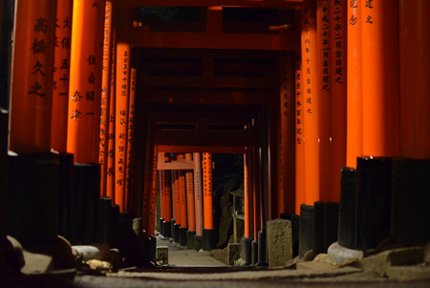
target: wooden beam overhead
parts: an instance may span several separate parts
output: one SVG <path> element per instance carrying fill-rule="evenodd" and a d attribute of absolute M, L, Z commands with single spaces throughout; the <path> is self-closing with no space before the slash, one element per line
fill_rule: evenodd
<path fill-rule="evenodd" d="M 296 31 L 286 31 L 284 35 L 285 39 L 281 41 L 280 34 L 250 34 L 228 33 L 203 33 L 181 32 L 151 32 L 143 27 L 135 27 L 133 30 L 133 46 L 143 48 L 165 48 L 188 49 L 205 49 L 260 50 L 269 50 L 276 51 L 281 49 L 295 51 L 300 39 L 300 33 Z"/>
<path fill-rule="evenodd" d="M 235 7 L 264 8 L 274 8 L 279 9 L 300 7 L 302 4 L 302 0 L 128 0 L 126 1 L 118 1 L 118 6 L 123 7 L 208 7 L 212 6 Z"/>

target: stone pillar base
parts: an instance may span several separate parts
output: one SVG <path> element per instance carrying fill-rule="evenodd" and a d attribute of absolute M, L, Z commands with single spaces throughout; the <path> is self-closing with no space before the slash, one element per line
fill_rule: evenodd
<path fill-rule="evenodd" d="M 188 249 L 195 249 L 195 240 L 196 232 L 191 231 L 187 231 L 187 236 L 186 234 L 187 240 L 187 245 Z"/>
<path fill-rule="evenodd" d="M 251 256 L 252 252 L 251 251 L 252 239 L 248 238 L 243 238 L 242 247 L 242 258 L 245 262 L 245 265 L 249 266 L 251 263 Z"/>
<path fill-rule="evenodd" d="M 174 232 L 172 236 L 174 240 L 174 242 L 179 243 L 180 239 L 180 225 L 175 223 L 173 226 L 172 232 Z"/>
<path fill-rule="evenodd" d="M 172 232 L 172 223 L 170 222 L 163 221 L 161 224 L 161 232 L 162 236 L 166 238 L 170 238 L 172 235 L 171 230 Z"/>
<path fill-rule="evenodd" d="M 205 229 L 203 231 L 203 242 L 202 246 L 203 250 L 208 251 L 216 248 L 216 230 L 212 229 L 209 230 Z"/>
<path fill-rule="evenodd" d="M 195 247 L 194 249 L 197 251 L 200 251 L 202 248 L 202 244 L 203 238 L 202 236 L 198 236 L 196 235 L 194 239 L 194 243 Z"/>
<path fill-rule="evenodd" d="M 179 228 L 179 242 L 180 246 L 187 246 L 187 228 Z"/>
<path fill-rule="evenodd" d="M 251 265 L 257 265 L 258 259 L 258 241 L 257 243 L 254 239 L 251 243 Z"/>

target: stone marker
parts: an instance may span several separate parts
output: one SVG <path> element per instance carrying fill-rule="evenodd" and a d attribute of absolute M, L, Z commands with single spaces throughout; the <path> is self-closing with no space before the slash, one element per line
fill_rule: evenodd
<path fill-rule="evenodd" d="M 285 263 L 293 257 L 292 250 L 292 229 L 290 220 L 280 219 L 276 219 L 267 222 L 267 238 L 268 260 L 268 264 L 270 268 L 275 267 L 280 267 L 285 266 Z"/>
<path fill-rule="evenodd" d="M 228 253 L 228 265 L 234 265 L 235 261 L 239 259 L 240 257 L 241 248 L 239 244 L 237 243 L 229 243 L 227 247 Z"/>
<path fill-rule="evenodd" d="M 164 264 L 168 264 L 168 246 L 160 246 L 156 247 L 156 258 Z"/>

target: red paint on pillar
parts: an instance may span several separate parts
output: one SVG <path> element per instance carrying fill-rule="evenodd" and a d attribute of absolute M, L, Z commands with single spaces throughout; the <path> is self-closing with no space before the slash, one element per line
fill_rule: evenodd
<path fill-rule="evenodd" d="M 99 0 L 91 1 L 79 1 L 75 0 L 73 8 L 71 55 L 70 76 L 69 95 L 67 149 L 69 153 L 73 153 L 75 162 L 80 163 L 98 163 L 100 118 L 100 99 L 101 71 L 102 58 L 101 51 L 102 31 L 104 15 L 104 1 Z"/>
<path fill-rule="evenodd" d="M 193 173 L 189 171 L 186 172 L 186 176 L 187 202 L 187 211 L 188 227 L 188 231 L 193 232 L 197 231 L 196 230 L 195 210 L 194 193 L 193 177 Z"/>
<path fill-rule="evenodd" d="M 304 128 L 306 132 L 304 143 L 304 147 L 305 171 L 304 175 L 305 179 L 305 204 L 310 205 L 319 200 L 319 137 L 319 96 L 318 62 L 318 58 L 316 30 L 316 0 L 304 0 L 302 6 L 302 30 L 301 34 L 302 44 L 303 89 L 304 105 Z"/>
<path fill-rule="evenodd" d="M 151 186 L 151 190 L 148 209 L 149 209 L 149 217 L 148 221 L 149 221 L 148 227 L 147 236 L 153 236 L 155 233 L 155 215 L 156 207 L 155 209 L 156 204 L 157 184 L 157 178 L 158 180 L 157 171 L 158 173 L 157 164 L 158 154 L 157 147 L 154 147 L 154 149 L 152 157 L 152 171 L 151 175 L 152 177 Z"/>
<path fill-rule="evenodd" d="M 330 45 L 331 43 L 329 35 L 329 17 L 328 0 L 317 0 L 317 47 L 318 51 L 317 66 L 318 89 L 319 99 L 318 103 L 319 119 L 318 123 L 319 129 L 319 201 L 325 202 L 329 200 L 329 196 L 332 188 L 331 169 L 332 165 L 331 135 L 330 119 L 331 115 L 330 82 L 330 59 L 332 58 L 330 54 Z"/>
<path fill-rule="evenodd" d="M 330 21 L 330 53 L 331 111 L 331 122 L 332 152 L 332 167 L 331 171 L 332 179 L 332 188 L 328 196 L 328 201 L 340 203 L 340 189 L 341 169 L 346 165 L 347 117 L 347 25 L 347 6 L 351 2 L 347 0 L 329 0 Z"/>
<path fill-rule="evenodd" d="M 203 171 L 203 184 L 204 198 L 203 196 L 204 204 L 204 229 L 209 230 L 213 229 L 213 202 L 212 195 L 213 191 L 212 184 L 212 157 L 211 153 L 203 153 L 203 161 L 202 165 Z"/>
<path fill-rule="evenodd" d="M 296 153 L 295 164 L 296 177 L 295 204 L 295 211 L 297 215 L 300 215 L 300 205 L 305 203 L 305 179 L 304 175 L 305 171 L 304 169 L 305 165 L 304 160 L 304 139 L 305 135 L 304 122 L 304 112 L 303 89 L 302 78 L 303 80 L 302 62 L 301 57 L 297 57 L 296 61 L 295 72 L 295 84 L 296 82 L 295 91 L 296 101 L 295 105 L 296 111 L 296 122 L 295 149 Z"/>
<path fill-rule="evenodd" d="M 130 10 L 120 10 L 118 14 L 118 28 L 116 48 L 117 49 L 116 70 L 116 84 L 115 127 L 115 181 L 115 203 L 120 206 L 120 211 L 124 211 L 125 207 L 125 189 L 126 173 L 127 147 L 127 137 L 129 101 L 131 70 L 131 44 L 130 31 L 132 27 L 132 22 Z"/>
<path fill-rule="evenodd" d="M 194 165 L 194 178 L 195 200 L 195 205 L 196 217 L 195 215 L 196 223 L 196 236 L 202 236 L 203 224 L 203 214 L 202 207 L 203 209 L 202 200 L 202 193 L 201 170 L 202 172 L 201 165 L 201 158 L 200 153 L 193 153 Z"/>
<path fill-rule="evenodd" d="M 134 121 L 135 106 L 136 86 L 136 69 L 131 67 L 131 73 L 130 86 L 128 114 L 127 144 L 126 166 L 125 185 L 125 210 L 129 210 L 129 204 L 131 200 L 130 198 L 131 184 L 131 177 L 133 153 L 133 149 Z"/>
<path fill-rule="evenodd" d="M 11 78 L 10 131 L 10 150 L 20 153 L 27 153 L 48 152 L 51 148 L 51 127 L 53 79 L 56 11 L 56 1 L 45 0 L 37 1 L 22 0 L 16 2 L 16 6 Z"/>
<path fill-rule="evenodd" d="M 370 156 L 382 156 L 389 157 L 399 156 L 399 60 L 398 37 L 398 5 L 393 5 L 393 1 L 389 0 L 360 1 L 362 15 L 361 19 L 362 31 L 362 56 L 363 64 L 362 68 L 363 98 L 363 154 Z"/>
<path fill-rule="evenodd" d="M 244 236 L 245 238 L 249 238 L 251 237 L 250 228 L 250 203 L 249 182 L 249 176 L 248 165 L 247 160 L 248 158 L 246 154 L 244 154 L 244 160 L 243 158 L 244 166 Z"/>
<path fill-rule="evenodd" d="M 347 36 L 347 118 L 347 156 L 346 163 L 348 167 L 356 167 L 357 163 L 356 159 L 363 156 L 363 110 L 362 79 L 361 32 L 362 26 L 361 17 L 361 8 L 357 0 L 353 0 L 348 5 L 348 12 L 347 19 L 348 23 Z"/>
<path fill-rule="evenodd" d="M 430 102 L 429 98 L 430 92 L 430 83 L 429 79 L 430 71 L 430 29 L 428 29 L 428 20 L 430 13 L 430 1 L 422 0 L 400 0 L 399 11 L 400 69 L 400 122 L 401 156 L 419 159 L 430 159 Z"/>
<path fill-rule="evenodd" d="M 69 90 L 70 66 L 70 53 L 73 5 L 73 0 L 57 0 L 57 12 L 56 39 L 55 56 L 54 83 L 52 101 L 53 111 L 52 109 L 51 132 L 51 148 L 62 153 L 67 153 L 67 144 L 68 106 L 69 100 L 68 96 Z"/>
<path fill-rule="evenodd" d="M 111 58 L 112 28 L 112 5 L 111 1 L 106 1 L 105 6 L 103 49 L 102 72 L 101 97 L 100 130 L 99 157 L 99 161 L 101 172 L 101 183 L 100 188 L 102 197 L 107 195 L 107 166 L 108 158 L 109 124 L 110 99 L 109 98 L 110 94 L 111 68 Z"/>
<path fill-rule="evenodd" d="M 295 61 L 294 52 L 281 51 L 280 61 L 281 63 L 281 107 L 281 112 L 280 116 L 281 122 L 280 155 L 278 156 L 279 172 L 278 202 L 278 214 L 283 213 L 294 214 L 295 206 L 295 135 L 296 131 L 295 116 Z"/>
<path fill-rule="evenodd" d="M 116 63 L 116 47 L 115 30 L 113 30 L 112 33 L 111 57 L 110 68 L 110 81 L 109 98 L 108 96 L 109 102 L 108 132 L 107 153 L 107 167 L 106 174 L 107 178 L 106 183 L 106 196 L 115 199 L 115 100 L 116 96 L 115 87 L 115 81 L 116 77 L 115 73 Z"/>
<path fill-rule="evenodd" d="M 187 210 L 186 191 L 185 171 L 180 169 L 179 173 L 179 186 L 180 212 L 181 224 L 181 228 L 187 228 Z"/>

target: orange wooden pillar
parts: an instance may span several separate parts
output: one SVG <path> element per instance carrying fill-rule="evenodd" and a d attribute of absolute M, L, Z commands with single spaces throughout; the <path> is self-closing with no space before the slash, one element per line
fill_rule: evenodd
<path fill-rule="evenodd" d="M 99 158 L 99 163 L 101 167 L 101 181 L 100 188 L 101 196 L 107 196 L 107 186 L 108 170 L 107 166 L 108 158 L 109 125 L 110 97 L 111 66 L 111 54 L 112 34 L 112 19 L 113 9 L 111 1 L 106 1 L 105 6 L 104 31 L 103 42 L 102 74 L 101 93 L 100 128 Z"/>
<path fill-rule="evenodd" d="M 244 154 L 244 237 L 249 239 L 251 238 L 250 227 L 250 203 L 249 198 L 250 200 L 249 185 L 249 176 L 248 165 L 247 160 L 248 158 L 246 154 Z"/>
<path fill-rule="evenodd" d="M 400 0 L 399 4 L 400 66 L 400 126 L 401 156 L 417 159 L 426 159 L 430 158 L 430 103 L 429 99 L 430 91 L 430 84 L 429 80 L 430 70 L 430 57 L 429 53 L 430 49 L 430 30 L 423 27 L 428 27 L 428 21 L 430 10 L 430 2 L 422 0 L 414 0 L 410 1 Z"/>
<path fill-rule="evenodd" d="M 281 125 L 281 138 L 279 142 L 280 146 L 280 154 L 278 157 L 278 187 L 278 214 L 285 213 L 290 214 L 294 214 L 295 206 L 295 133 L 296 129 L 295 118 L 295 73 L 294 68 L 295 64 L 295 60 L 294 52 L 290 51 L 282 51 L 280 56 L 281 70 L 281 101 L 280 105 L 281 109 L 280 117 Z M 281 37 L 287 37 L 283 35 L 284 28 L 281 31 Z"/>
<path fill-rule="evenodd" d="M 47 0 L 41 1 L 22 1 L 16 2 L 15 17 L 14 39 L 11 78 L 10 146 L 10 150 L 20 153 L 49 152 L 51 147 L 51 133 L 52 97 L 54 58 L 55 36 L 56 2 Z"/>
<path fill-rule="evenodd" d="M 173 193 L 173 217 L 174 219 L 172 220 L 173 226 L 172 231 L 172 235 L 175 242 L 179 243 L 179 229 L 181 225 L 180 203 L 179 182 L 179 170 L 173 170 L 173 189 L 172 187 Z"/>
<path fill-rule="evenodd" d="M 171 180 L 171 175 L 170 171 L 163 171 L 165 175 L 164 182 L 164 203 L 163 208 L 164 206 L 163 215 L 164 221 L 163 226 L 165 226 L 163 235 L 166 237 L 170 237 L 171 235 L 171 221 L 172 217 L 171 208 L 172 193 Z"/>
<path fill-rule="evenodd" d="M 303 85 L 303 98 L 304 128 L 306 134 L 304 144 L 305 171 L 304 175 L 305 179 L 305 204 L 310 205 L 319 200 L 319 126 L 318 122 L 319 118 L 319 101 L 318 70 L 318 61 L 316 29 L 316 0 L 304 0 L 302 7 L 302 25 L 301 29 L 302 53 Z"/>
<path fill-rule="evenodd" d="M 331 172 L 331 157 L 332 153 L 331 148 L 331 139 L 330 118 L 331 114 L 330 103 L 330 91 L 331 87 L 330 82 L 330 55 L 329 18 L 328 0 L 317 0 L 317 51 L 318 49 L 317 60 L 318 96 L 319 96 L 318 107 L 319 145 L 319 201 L 325 202 L 329 200 L 332 185 Z"/>
<path fill-rule="evenodd" d="M 398 5 L 394 5 L 392 1 L 385 0 L 373 1 L 360 1 L 361 8 L 362 42 L 362 56 L 363 64 L 362 68 L 363 106 L 363 154 L 369 156 L 399 156 L 399 75 L 398 42 Z"/>
<path fill-rule="evenodd" d="M 180 217 L 181 221 L 179 231 L 179 243 L 182 247 L 187 245 L 186 238 L 186 233 L 188 229 L 187 220 L 187 209 L 186 188 L 185 171 L 180 169 L 179 174 L 179 203 Z"/>
<path fill-rule="evenodd" d="M 69 100 L 68 96 L 69 90 L 70 64 L 70 53 L 72 20 L 73 4 L 73 0 L 57 0 L 57 16 L 56 35 L 55 60 L 54 83 L 53 90 L 52 103 L 51 138 L 51 148 L 62 153 L 66 153 L 67 149 L 67 140 L 68 106 Z"/>
<path fill-rule="evenodd" d="M 204 198 L 203 196 L 204 205 L 203 209 L 204 213 L 204 220 L 203 239 L 202 248 L 207 251 L 216 248 L 215 235 L 215 231 L 213 225 L 213 202 L 212 171 L 212 157 L 211 153 L 203 153 L 203 159 L 202 163 L 203 173 L 203 184 Z"/>
<path fill-rule="evenodd" d="M 201 157 L 200 153 L 193 153 L 194 167 L 194 188 L 195 210 L 196 229 L 195 246 L 195 250 L 200 250 L 202 246 L 203 228 L 203 207 L 202 184 L 202 178 L 201 173 L 202 169 L 201 162 Z"/>
<path fill-rule="evenodd" d="M 343 0 L 338 1 L 329 1 L 330 21 L 330 72 L 331 106 L 331 125 L 332 151 L 332 167 L 331 171 L 332 183 L 332 188 L 328 196 L 329 201 L 339 203 L 340 199 L 340 188 L 341 168 L 346 165 L 347 109 L 347 17 L 347 8 L 351 1 Z"/>
<path fill-rule="evenodd" d="M 71 55 L 68 117 L 69 115 L 67 147 L 69 153 L 73 153 L 77 163 L 98 163 L 99 138 L 100 120 L 100 97 L 101 65 L 102 63 L 99 36 L 102 30 L 104 2 L 100 0 L 91 2 L 75 0 L 73 9 Z"/>
<path fill-rule="evenodd" d="M 195 248 L 194 241 L 195 236 L 196 232 L 196 228 L 195 207 L 194 190 L 193 171 L 187 171 L 185 176 L 186 178 L 186 189 L 187 193 L 186 194 L 187 204 L 186 202 L 187 210 L 188 229 L 187 234 L 187 244 L 188 248 Z M 192 153 L 186 153 L 185 156 L 186 161 L 192 161 Z"/>
<path fill-rule="evenodd" d="M 132 26 L 132 22 L 130 10 L 119 10 L 118 15 L 117 29 L 116 50 L 117 55 L 116 62 L 116 81 L 115 88 L 116 92 L 115 115 L 115 199 L 115 203 L 120 206 L 120 211 L 124 211 L 125 203 L 126 159 L 127 155 L 127 131 L 128 125 L 130 82 L 131 72 L 130 68 L 131 60 L 131 44 L 130 31 Z"/>
<path fill-rule="evenodd" d="M 145 220 L 150 222 L 148 224 L 147 236 L 151 236 L 151 237 L 155 235 L 155 211 L 157 188 L 157 181 L 158 177 L 157 172 L 158 172 L 157 165 L 158 154 L 157 147 L 154 147 L 153 151 L 152 160 L 151 182 L 151 193 L 149 199 L 149 206 L 147 207 L 149 210 L 149 218 Z"/>
<path fill-rule="evenodd" d="M 129 210 L 130 206 L 130 194 L 132 190 L 131 183 L 131 174 L 132 168 L 133 150 L 134 120 L 135 107 L 136 85 L 136 69 L 131 67 L 131 73 L 130 86 L 128 114 L 127 143 L 126 167 L 125 180 L 125 197 L 124 202 L 125 206 L 125 210 Z"/>
<path fill-rule="evenodd" d="M 295 204 L 295 213 L 300 215 L 300 205 L 305 203 L 305 191 L 304 164 L 304 138 L 305 134 L 304 125 L 304 113 L 303 88 L 302 79 L 303 79 L 302 62 L 301 57 L 297 57 L 296 61 L 295 72 L 295 100 L 296 98 L 295 107 L 296 109 L 295 114 L 296 122 L 295 145 L 296 145 L 295 149 L 296 153 L 295 164 L 296 177 Z"/>
<path fill-rule="evenodd" d="M 362 24 L 361 17 L 361 8 L 357 0 L 355 1 L 351 1 L 348 5 L 348 13 L 347 18 L 348 22 L 347 37 L 347 122 L 347 152 L 346 165 L 349 167 L 357 167 L 357 157 L 363 156 L 363 125 L 362 80 L 361 35 Z"/>
<path fill-rule="evenodd" d="M 116 93 L 115 89 L 116 77 L 115 73 L 116 67 L 116 43 L 115 30 L 111 29 L 112 35 L 111 33 L 112 40 L 110 58 L 111 56 L 110 67 L 109 66 L 110 72 L 109 87 L 110 85 L 108 100 L 109 98 L 108 124 L 107 145 L 106 180 L 106 197 L 111 197 L 109 198 L 115 199 L 115 105 Z"/>

